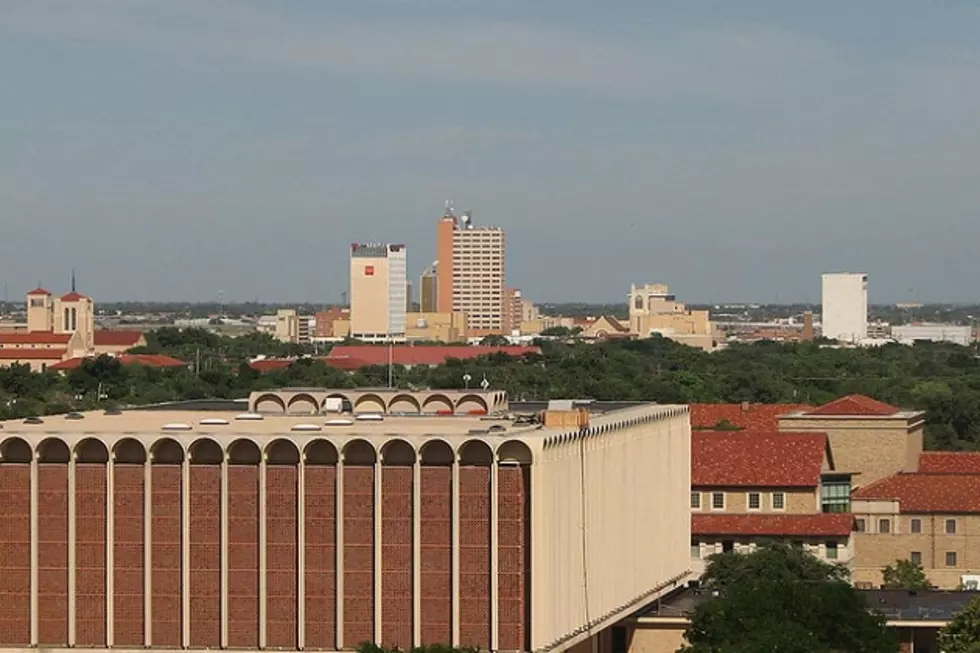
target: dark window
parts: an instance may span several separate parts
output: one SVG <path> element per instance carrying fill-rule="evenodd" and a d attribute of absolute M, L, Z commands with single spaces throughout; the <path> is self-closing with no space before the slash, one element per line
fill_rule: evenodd
<path fill-rule="evenodd" d="M 723 510 L 725 507 L 725 497 L 724 493 L 720 492 L 716 492 L 712 494 L 712 509 L 719 510 Z"/>
<path fill-rule="evenodd" d="M 826 555 L 827 559 L 834 560 L 838 558 L 838 543 L 834 541 L 830 541 L 825 543 L 826 551 Z"/>
<path fill-rule="evenodd" d="M 945 530 L 946 534 L 956 534 L 956 519 L 947 519 L 945 523 Z"/>
<path fill-rule="evenodd" d="M 612 628 L 612 649 L 611 653 L 627 653 L 628 649 L 628 644 L 627 629 L 624 627 L 618 626 Z"/>
<path fill-rule="evenodd" d="M 691 509 L 701 509 L 701 493 L 693 491 L 691 493 Z"/>
<path fill-rule="evenodd" d="M 734 551 L 735 545 L 734 541 L 728 540 L 722 541 L 722 549 L 723 553 L 729 553 Z"/>
<path fill-rule="evenodd" d="M 862 533 L 866 531 L 866 524 L 865 519 L 859 518 L 855 520 L 855 530 Z"/>
<path fill-rule="evenodd" d="M 845 513 L 850 511 L 850 500 L 851 486 L 849 478 L 848 480 L 824 480 L 821 485 L 821 505 L 823 513 Z"/>
<path fill-rule="evenodd" d="M 761 507 L 761 498 L 759 492 L 751 492 L 748 496 L 748 509 L 753 510 L 759 510 Z"/>
<path fill-rule="evenodd" d="M 956 567 L 957 563 L 957 552 L 947 552 L 945 557 L 946 567 Z"/>
<path fill-rule="evenodd" d="M 921 552 L 913 551 L 910 555 L 909 559 L 911 563 L 916 564 L 921 564 L 922 558 Z"/>
<path fill-rule="evenodd" d="M 910 522 L 910 533 L 921 533 L 921 519 L 913 518 Z"/>
<path fill-rule="evenodd" d="M 879 519 L 878 526 L 878 533 L 890 533 L 890 519 Z"/>
<path fill-rule="evenodd" d="M 781 510 L 785 509 L 785 494 L 782 492 L 774 492 L 772 495 L 772 506 L 773 510 Z"/>

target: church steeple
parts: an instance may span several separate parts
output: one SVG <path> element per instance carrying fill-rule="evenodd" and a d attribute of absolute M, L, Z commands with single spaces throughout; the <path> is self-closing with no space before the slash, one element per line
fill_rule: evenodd
<path fill-rule="evenodd" d="M 75 270 L 76 269 L 72 268 L 71 275 L 71 292 L 76 292 L 76 285 Z"/>

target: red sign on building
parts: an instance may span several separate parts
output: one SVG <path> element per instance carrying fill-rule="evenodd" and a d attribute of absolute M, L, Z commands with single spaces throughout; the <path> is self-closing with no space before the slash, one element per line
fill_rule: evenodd
<path fill-rule="evenodd" d="M 364 272 L 365 276 L 374 276 L 374 272 L 375 272 L 374 266 L 368 265 L 370 266 L 365 266 Z"/>

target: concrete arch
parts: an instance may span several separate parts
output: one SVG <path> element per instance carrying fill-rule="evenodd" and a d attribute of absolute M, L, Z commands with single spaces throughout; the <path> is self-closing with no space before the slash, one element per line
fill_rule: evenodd
<path fill-rule="evenodd" d="M 427 414 L 446 413 L 453 413 L 455 408 L 451 399 L 443 394 L 437 393 L 428 396 L 422 403 L 422 412 Z"/>
<path fill-rule="evenodd" d="M 190 464 L 195 465 L 218 465 L 222 464 L 224 457 L 224 452 L 221 447 L 215 440 L 208 438 L 201 438 L 193 442 L 189 448 L 189 456 Z"/>
<path fill-rule="evenodd" d="M 384 399 L 380 396 L 373 393 L 366 393 L 357 398 L 354 407 L 354 413 L 386 413 L 386 407 Z"/>
<path fill-rule="evenodd" d="M 84 464 L 104 464 L 108 462 L 109 458 L 109 450 L 103 442 L 94 438 L 86 438 L 77 443 L 74 449 L 74 456 L 77 463 Z"/>
<path fill-rule="evenodd" d="M 267 464 L 272 465 L 284 465 L 288 466 L 297 465 L 300 460 L 300 454 L 299 450 L 293 442 L 283 439 L 279 439 L 271 442 L 265 449 L 265 456 Z"/>
<path fill-rule="evenodd" d="M 233 441 L 228 448 L 228 463 L 234 465 L 257 465 L 261 462 L 262 454 L 257 444 L 253 440 L 243 438 Z"/>
<path fill-rule="evenodd" d="M 294 415 L 314 415 L 319 413 L 319 405 L 316 399 L 311 395 L 307 393 L 298 393 L 290 398 L 286 410 L 287 414 Z"/>
<path fill-rule="evenodd" d="M 308 444 L 303 453 L 306 464 L 311 465 L 337 465 L 339 458 L 338 451 L 334 444 L 327 440 L 321 439 L 315 439 Z"/>
<path fill-rule="evenodd" d="M 491 466 L 493 462 L 493 452 L 490 446 L 485 442 L 481 440 L 469 440 L 459 447 L 458 453 L 460 465 L 467 466 Z"/>
<path fill-rule="evenodd" d="M 399 439 L 395 439 L 387 442 L 381 447 L 381 459 L 383 464 L 387 466 L 413 466 L 416 460 L 416 453 L 413 447 L 406 441 Z"/>
<path fill-rule="evenodd" d="M 527 444 L 519 440 L 508 440 L 500 445 L 497 450 L 497 460 L 503 464 L 515 464 L 524 466 L 533 464 L 533 455 Z"/>
<path fill-rule="evenodd" d="M 489 408 L 485 400 L 480 396 L 472 394 L 468 394 L 459 398 L 454 409 L 456 413 L 470 414 L 477 413 L 485 413 L 489 412 Z"/>
<path fill-rule="evenodd" d="M 133 438 L 123 438 L 114 444 L 112 451 L 112 458 L 115 463 L 122 464 L 145 464 L 147 457 L 147 453 L 145 448 L 142 443 Z"/>
<path fill-rule="evenodd" d="M 325 410 L 327 400 L 332 399 L 340 399 L 342 406 L 341 412 L 346 413 L 353 413 L 353 403 L 347 395 L 340 393 L 330 393 L 324 399 L 321 408 Z"/>
<path fill-rule="evenodd" d="M 0 464 L 30 464 L 33 458 L 33 452 L 30 445 L 24 440 L 18 437 L 10 437 L 0 442 Z"/>
<path fill-rule="evenodd" d="M 420 460 L 422 465 L 431 466 L 452 466 L 454 459 L 454 453 L 452 448 L 448 443 L 443 440 L 434 439 L 428 441 L 423 444 L 420 450 Z"/>
<path fill-rule="evenodd" d="M 287 409 L 284 400 L 278 395 L 274 393 L 268 393 L 256 398 L 254 408 L 256 413 L 277 414 L 285 414 Z"/>
<path fill-rule="evenodd" d="M 152 443 L 150 447 L 150 459 L 151 465 L 161 464 L 166 465 L 178 465 L 183 463 L 185 458 L 185 452 L 182 446 L 175 440 L 171 438 L 162 438 Z"/>
<path fill-rule="evenodd" d="M 421 405 L 417 399 L 411 395 L 407 394 L 400 394 L 393 397 L 390 401 L 388 407 L 388 412 L 393 413 L 421 413 L 422 409 Z"/>
<path fill-rule="evenodd" d="M 343 448 L 343 460 L 345 465 L 356 466 L 369 466 L 374 465 L 377 459 L 377 453 L 373 446 L 367 441 L 362 439 L 355 439 L 346 443 Z"/>

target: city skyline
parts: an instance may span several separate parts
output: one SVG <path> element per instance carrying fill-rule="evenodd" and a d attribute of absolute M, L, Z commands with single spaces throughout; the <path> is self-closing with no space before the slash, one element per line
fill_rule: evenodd
<path fill-rule="evenodd" d="M 77 266 L 84 291 L 105 301 L 235 299 L 336 302 L 346 285 L 344 242 L 404 242 L 415 254 L 407 276 L 415 280 L 435 255 L 430 245 L 443 201 L 474 210 L 475 221 L 508 231 L 508 281 L 535 301 L 623 301 L 630 283 L 667 283 L 691 303 L 820 301 L 819 274 L 851 268 L 869 273 L 872 302 L 975 300 L 971 281 L 980 269 L 969 248 L 980 236 L 980 191 L 973 182 L 980 160 L 980 94 L 973 82 L 980 57 L 980 10 L 965 1 L 925 6 L 907 2 L 833 3 L 805 9 L 772 2 L 657 6 L 628 1 L 611 13 L 592 3 L 478 3 L 435 0 L 416 7 L 383 0 L 342 5 L 174 0 L 70 2 L 39 0 L 7 5 L 0 14 L 0 59 L 9 98 L 0 109 L 0 211 L 0 275 L 12 298 L 41 281 L 55 287 Z"/>

